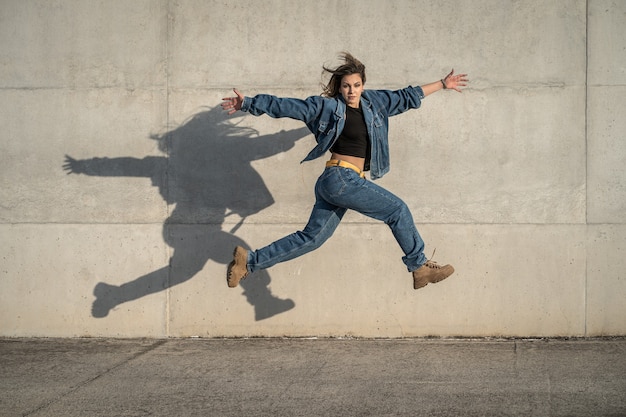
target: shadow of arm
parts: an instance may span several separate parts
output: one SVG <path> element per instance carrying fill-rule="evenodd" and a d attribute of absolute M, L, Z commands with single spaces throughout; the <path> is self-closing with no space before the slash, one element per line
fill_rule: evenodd
<path fill-rule="evenodd" d="M 274 134 L 251 138 L 246 138 L 245 150 L 250 153 L 249 161 L 262 159 L 285 152 L 293 148 L 296 142 L 310 134 L 310 131 L 305 127 L 286 131 L 282 131 Z"/>
<path fill-rule="evenodd" d="M 68 174 L 82 174 L 92 176 L 119 177 L 153 177 L 165 170 L 167 161 L 165 157 L 161 157 L 151 156 L 141 159 L 129 157 L 109 158 L 94 158 L 78 160 L 66 155 L 63 168 Z"/>

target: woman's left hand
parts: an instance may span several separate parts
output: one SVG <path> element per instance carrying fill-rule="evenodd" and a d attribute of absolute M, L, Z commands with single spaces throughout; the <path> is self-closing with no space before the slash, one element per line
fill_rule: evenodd
<path fill-rule="evenodd" d="M 467 74 L 463 74 L 455 75 L 454 72 L 454 68 L 442 81 L 444 84 L 446 89 L 452 89 L 458 92 L 461 92 L 461 87 L 465 87 L 468 81 Z"/>

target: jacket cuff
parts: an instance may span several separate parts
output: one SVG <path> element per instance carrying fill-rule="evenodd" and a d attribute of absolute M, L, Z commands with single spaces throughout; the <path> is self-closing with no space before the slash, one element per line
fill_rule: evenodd
<path fill-rule="evenodd" d="M 420 99 L 421 100 L 425 98 L 425 95 L 421 86 L 417 86 L 413 88 L 417 91 L 417 92 Z"/>
<path fill-rule="evenodd" d="M 240 111 L 248 112 L 249 108 L 250 108 L 251 100 L 249 97 L 245 96 L 244 97 Z"/>

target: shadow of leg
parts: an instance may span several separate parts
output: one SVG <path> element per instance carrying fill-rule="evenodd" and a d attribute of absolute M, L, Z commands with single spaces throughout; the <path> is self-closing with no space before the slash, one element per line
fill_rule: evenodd
<path fill-rule="evenodd" d="M 180 225 L 169 227 L 168 242 L 175 249 L 169 265 L 138 278 L 130 282 L 117 286 L 101 282 L 96 285 L 94 289 L 95 300 L 92 305 L 92 317 L 101 318 L 108 316 L 109 312 L 120 304 L 138 299 L 147 295 L 162 291 L 187 281 L 201 271 L 208 260 L 212 259 L 219 263 L 224 264 L 224 278 L 226 274 L 226 266 L 232 259 L 232 249 L 237 245 L 247 247 L 244 241 L 236 236 L 222 231 L 213 226 L 197 226 Z M 290 310 L 295 307 L 295 303 L 290 299 L 281 299 L 272 294 L 269 285 L 271 281 L 270 275 L 265 271 L 260 271 L 249 276 L 241 282 L 247 301 L 254 307 L 255 319 L 259 321 Z M 227 285 L 225 278 L 222 285 Z"/>
<path fill-rule="evenodd" d="M 222 230 L 214 225 L 179 225 L 171 226 L 168 243 L 176 246 L 176 254 L 180 253 L 177 261 L 172 261 L 172 280 L 176 280 L 176 276 L 181 268 L 187 268 L 191 265 L 200 265 L 198 259 L 202 259 L 202 263 L 206 262 L 207 257 L 224 266 L 220 282 L 227 287 L 226 274 L 227 265 L 233 260 L 233 250 L 236 246 L 249 247 L 240 237 Z M 245 279 L 240 282 L 248 303 L 254 307 L 255 319 L 259 321 L 287 311 L 295 307 L 295 303 L 289 299 L 284 300 L 273 295 L 269 287 L 271 278 L 267 271 L 260 271 L 255 274 L 251 274 Z"/>
<path fill-rule="evenodd" d="M 122 303 L 138 299 L 146 295 L 162 291 L 168 287 L 169 275 L 170 266 L 154 271 L 135 280 L 120 286 L 115 286 L 101 282 L 96 285 L 94 289 L 94 294 L 96 298 L 92 305 L 92 316 L 96 318 L 102 318 L 107 316 L 111 310 Z"/>

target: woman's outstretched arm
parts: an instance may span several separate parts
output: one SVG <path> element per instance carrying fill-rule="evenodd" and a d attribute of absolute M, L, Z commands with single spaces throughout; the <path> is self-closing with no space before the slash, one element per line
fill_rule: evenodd
<path fill-rule="evenodd" d="M 451 89 L 461 93 L 461 87 L 465 87 L 468 81 L 467 74 L 463 74 L 455 75 L 453 69 L 447 76 L 442 79 L 438 81 L 421 86 L 425 96 L 426 96 L 440 90 L 445 89 Z"/>

